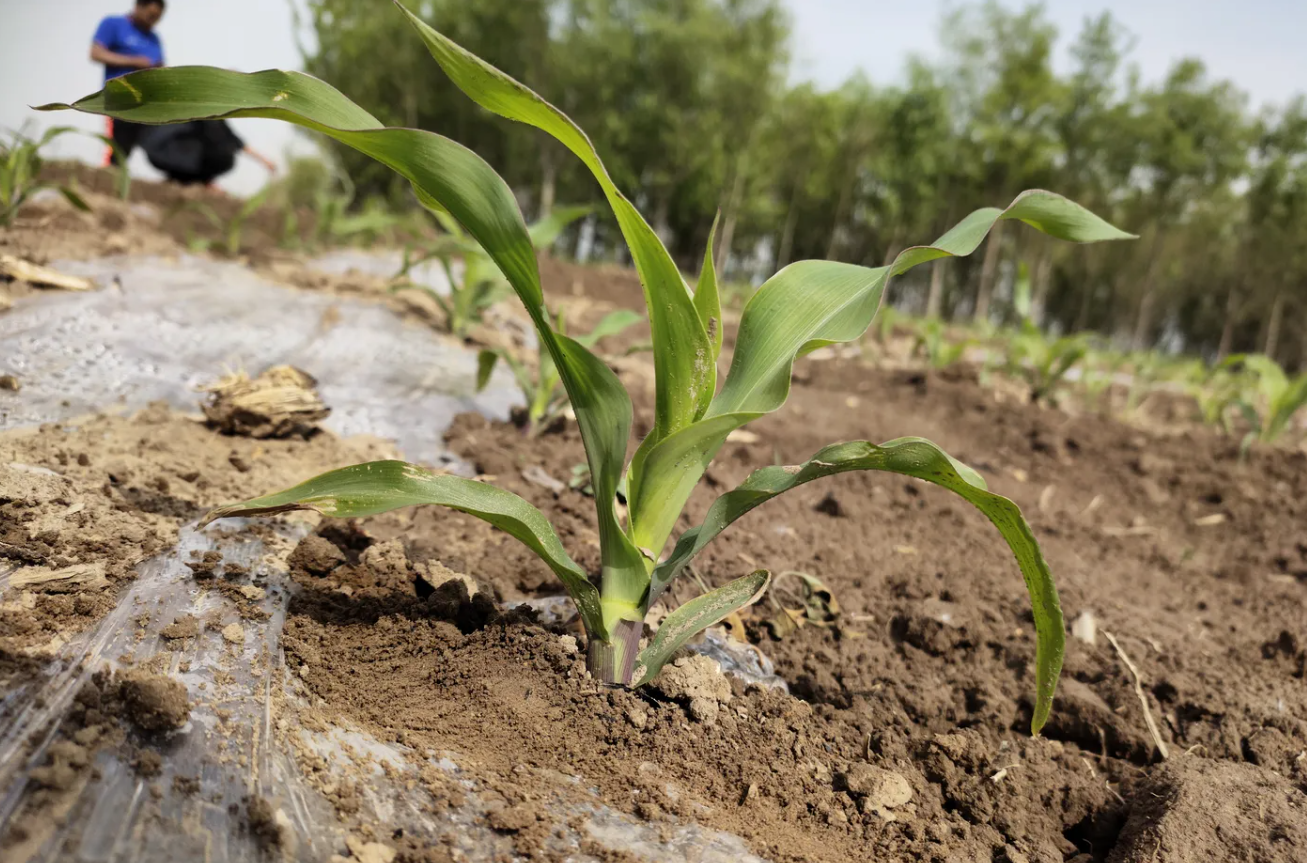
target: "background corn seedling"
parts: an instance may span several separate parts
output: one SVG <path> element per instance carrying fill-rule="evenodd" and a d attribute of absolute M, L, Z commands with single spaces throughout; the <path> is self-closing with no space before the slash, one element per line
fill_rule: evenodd
<path fill-rule="evenodd" d="M 265 205 L 271 191 L 271 187 L 266 186 L 257 193 L 244 201 L 231 217 L 224 219 L 213 206 L 203 201 L 187 201 L 180 209 L 190 210 L 202 215 L 218 235 L 218 239 L 195 234 L 188 235 L 187 244 L 192 250 L 199 252 L 208 251 L 216 245 L 229 257 L 235 257 L 240 254 L 245 223 Z"/>
<path fill-rule="evenodd" d="M 697 289 L 692 296 L 667 250 L 638 210 L 620 193 L 585 134 L 566 116 L 521 84 L 459 47 L 399 6 L 439 65 L 459 88 L 487 111 L 534 126 L 552 136 L 584 163 L 604 192 L 641 276 L 652 334 L 655 381 L 654 424 L 628 463 L 626 456 L 633 418 L 632 402 L 613 371 L 581 343 L 556 330 L 544 302 L 534 244 L 508 185 L 476 154 L 436 133 L 387 127 L 327 84 L 304 75 L 275 71 L 247 74 L 201 67 L 144 70 L 109 82 L 104 91 L 63 107 L 154 123 L 218 116 L 276 118 L 312 128 L 397 170 L 434 212 L 446 212 L 486 251 L 526 308 L 570 398 L 586 451 L 593 487 L 601 563 L 597 577 L 576 565 L 543 515 L 523 499 L 494 486 L 390 460 L 334 470 L 287 490 L 215 509 L 203 520 L 310 508 L 331 516 L 363 516 L 415 504 L 439 504 L 478 516 L 521 540 L 552 568 L 574 600 L 588 637 L 587 664 L 599 681 L 643 685 L 688 639 L 761 596 L 771 578 L 764 569 L 742 576 L 674 609 L 642 650 L 645 617 L 673 580 L 731 523 L 771 498 L 811 481 L 850 470 L 876 470 L 916 477 L 948 489 L 974 505 L 995 525 L 1014 553 L 1030 594 L 1037 638 L 1034 731 L 1047 720 L 1062 662 L 1064 627 L 1053 578 L 1028 525 L 1013 502 L 988 491 L 980 475 L 921 438 L 900 438 L 881 444 L 857 440 L 826 446 L 802 464 L 764 467 L 710 505 L 703 523 L 684 532 L 667 551 L 685 503 L 730 433 L 786 403 L 795 357 L 824 346 L 859 339 L 872 323 L 889 279 L 930 260 L 973 253 L 999 221 L 1017 220 L 1062 239 L 1092 243 L 1129 236 L 1065 198 L 1043 191 L 1024 192 L 1006 207 L 975 210 L 931 245 L 905 248 L 885 267 L 869 268 L 819 259 L 790 264 L 762 285 L 743 309 L 729 371 L 718 386 L 717 361 L 724 341 L 711 235 Z M 626 517 L 617 508 L 617 488 L 626 481 Z"/>
<path fill-rule="evenodd" d="M 405 249 L 400 267 L 393 278 L 399 282 L 391 287 L 392 291 L 415 289 L 425 291 L 445 313 L 448 332 L 459 337 L 465 337 L 472 326 L 481 322 L 486 310 L 512 293 L 513 287 L 497 266 L 493 258 L 459 223 L 453 216 L 441 208 L 432 206 L 431 211 L 445 232 L 424 250 L 416 252 L 411 245 Z M 538 251 L 549 249 L 569 225 L 594 210 L 588 206 L 556 208 L 527 229 L 532 246 Z M 409 277 L 413 268 L 432 260 L 440 262 L 449 290 L 448 295 L 411 281 Z M 457 258 L 462 267 L 453 266 Z"/>
<path fill-rule="evenodd" d="M 951 339 L 946 326 L 939 318 L 929 318 L 915 323 L 915 339 L 912 351 L 914 356 L 923 357 L 931 369 L 940 370 L 950 367 L 962 359 L 966 351 L 974 342 L 970 339 Z"/>
<path fill-rule="evenodd" d="M 116 150 L 118 145 L 104 136 L 87 133 L 71 127 L 56 127 L 48 129 L 40 138 L 33 139 L 19 132 L 13 133 L 7 141 L 0 145 L 0 226 L 10 226 L 22 207 L 35 194 L 44 189 L 53 188 L 78 210 L 89 211 L 90 207 L 72 185 L 51 183 L 41 180 L 40 176 L 44 162 L 40 151 L 57 138 L 69 134 L 88 134 Z M 125 200 L 130 191 L 130 178 L 124 165 L 118 171 L 117 183 L 119 196 Z"/>
<path fill-rule="evenodd" d="M 533 436 L 547 427 L 562 414 L 568 403 L 561 376 L 548 353 L 542 350 L 530 365 L 522 361 L 510 349 L 492 348 L 479 351 L 476 387 L 479 392 L 487 385 L 495 367 L 501 358 L 510 369 L 525 401 L 521 424 L 528 435 Z M 576 336 L 575 340 L 584 347 L 592 349 L 601 338 L 618 334 L 644 319 L 632 310 L 617 310 L 603 317 L 589 333 Z M 560 313 L 557 318 L 556 329 L 559 334 L 566 335 L 565 317 Z"/>
<path fill-rule="evenodd" d="M 1245 383 L 1231 399 L 1251 428 L 1242 442 L 1241 448 L 1245 453 L 1254 442 L 1273 443 L 1289 430 L 1294 416 L 1307 402 L 1307 373 L 1292 378 L 1276 363 L 1265 355 L 1252 354 L 1230 356 L 1222 365 L 1223 369 L 1238 368 L 1243 370 Z"/>

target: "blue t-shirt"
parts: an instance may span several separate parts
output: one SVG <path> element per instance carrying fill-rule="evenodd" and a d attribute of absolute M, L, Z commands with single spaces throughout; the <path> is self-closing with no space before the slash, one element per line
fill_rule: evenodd
<path fill-rule="evenodd" d="M 156 66 L 162 66 L 164 61 L 162 45 L 158 35 L 154 31 L 146 32 L 138 28 L 129 15 L 119 15 L 105 17 L 96 29 L 93 41 L 112 52 L 132 56 L 144 56 L 152 60 Z M 137 70 L 133 67 L 105 66 L 105 81 L 118 77 Z"/>

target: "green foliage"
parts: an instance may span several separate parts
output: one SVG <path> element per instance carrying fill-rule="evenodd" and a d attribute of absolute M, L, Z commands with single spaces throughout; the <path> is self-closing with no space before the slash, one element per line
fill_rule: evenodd
<path fill-rule="evenodd" d="M 430 209 L 445 233 L 423 251 L 417 252 L 411 247 L 405 247 L 400 268 L 395 275 L 392 291 L 414 289 L 425 291 L 445 313 L 447 330 L 458 338 L 466 337 L 471 327 L 481 321 L 485 310 L 511 294 L 512 286 L 497 266 L 493 257 L 443 208 L 435 206 Z M 593 208 L 586 206 L 558 208 L 527 228 L 532 248 L 543 250 L 551 246 L 571 223 L 591 212 Z M 448 296 L 428 287 L 413 283 L 409 277 L 414 268 L 433 260 L 440 262 L 449 290 Z M 544 397 L 548 400 L 552 391 L 551 386 Z M 455 259 L 461 261 L 461 268 L 455 266 Z"/>
<path fill-rule="evenodd" d="M 208 251 L 216 245 L 229 257 L 235 257 L 240 254 L 244 228 L 247 221 L 264 206 L 272 190 L 266 186 L 258 192 L 244 201 L 230 217 L 225 218 L 209 203 L 202 201 L 189 201 L 181 208 L 191 210 L 202 215 L 218 235 L 220 239 L 191 234 L 187 238 L 188 247 L 193 251 L 199 252 Z"/>
<path fill-rule="evenodd" d="M 966 351 L 973 343 L 971 339 L 955 339 L 951 338 L 946 325 L 937 318 L 926 318 L 917 323 L 915 327 L 916 334 L 913 349 L 914 355 L 923 357 L 932 370 L 942 370 L 950 367 L 962 359 Z"/>
<path fill-rule="evenodd" d="M 1086 356 L 1090 347 L 1089 338 L 1082 334 L 1073 334 L 1054 339 L 1047 337 L 1033 320 L 1032 289 L 1027 267 L 1023 264 L 1020 268 L 1015 288 L 1014 309 L 1022 317 L 1019 325 L 1008 341 L 1007 360 L 1009 371 L 1026 379 L 1030 386 L 1031 402 L 1052 400 L 1069 371 Z"/>
<path fill-rule="evenodd" d="M 53 188 L 78 210 L 89 211 L 90 207 L 72 185 L 47 183 L 40 179 L 43 163 L 40 151 L 58 137 L 68 134 L 88 134 L 71 127 L 55 127 L 47 130 L 40 138 L 34 139 L 20 133 L 13 133 L 7 142 L 0 144 L 0 228 L 11 225 L 19 210 L 34 194 L 43 189 Z M 131 185 L 125 166 L 119 169 L 118 187 L 120 196 L 125 199 Z M 91 135 L 111 146 L 117 146 L 103 136 Z"/>
<path fill-rule="evenodd" d="M 666 559 L 662 559 L 687 500 L 730 433 L 786 403 L 795 358 L 819 347 L 859 339 L 872 323 L 888 280 L 924 262 L 974 253 L 996 223 L 1019 220 L 1056 238 L 1087 243 L 1127 236 L 1066 198 L 1044 191 L 1023 192 L 1005 208 L 977 209 L 930 245 L 907 248 L 879 269 L 818 259 L 793 263 L 764 283 L 743 309 L 728 374 L 718 387 L 716 365 L 721 316 L 715 294 L 691 295 L 666 248 L 637 209 L 618 190 L 590 141 L 570 119 L 528 89 L 428 27 L 401 7 L 431 53 L 455 85 L 485 110 L 542 130 L 577 157 L 600 185 L 642 278 L 653 338 L 656 395 L 653 426 L 628 463 L 626 457 L 633 418 L 632 402 L 614 373 L 580 341 L 559 332 L 545 306 L 532 239 L 507 183 L 481 158 L 444 137 L 411 129 L 389 128 L 327 85 L 296 73 L 265 72 L 249 75 L 199 67 L 146 70 L 110 82 L 104 91 L 67 107 L 143 122 L 167 122 L 200 116 L 259 116 L 286 120 L 321 132 L 386 164 L 408 180 L 424 204 L 449 214 L 492 260 L 522 302 L 570 399 L 587 455 L 600 542 L 598 579 L 575 565 L 542 515 L 522 499 L 488 485 L 393 462 L 377 462 L 330 472 L 292 489 L 213 510 L 206 519 L 308 508 L 339 517 L 361 516 L 416 503 L 433 503 L 472 513 L 516 536 L 550 565 L 576 603 L 589 638 L 588 666 L 603 681 L 624 684 L 646 682 L 687 638 L 761 595 L 767 573 L 747 574 L 672 611 L 647 649 L 639 650 L 644 618 L 674 577 L 726 526 L 761 503 L 802 483 L 851 469 L 887 471 L 925 480 L 962 496 L 993 522 L 1014 553 L 1030 594 L 1037 637 L 1034 731 L 1047 720 L 1062 661 L 1064 630 L 1053 579 L 1028 526 L 1013 503 L 987 491 L 981 477 L 922 439 L 904 438 L 881 445 L 860 441 L 827 446 L 805 464 L 764 468 L 712 504 L 704 523 L 683 533 Z M 716 284 L 713 255 L 707 254 L 700 285 Z M 625 514 L 615 504 L 623 478 L 627 486 Z"/>
<path fill-rule="evenodd" d="M 1273 444 L 1290 428 L 1295 414 L 1307 404 L 1307 372 L 1292 378 L 1273 360 L 1263 355 L 1249 354 L 1230 356 L 1223 365 L 1223 369 L 1237 368 L 1243 371 L 1247 385 L 1232 399 L 1251 428 L 1242 445 L 1245 451 L 1256 441 Z"/>
<path fill-rule="evenodd" d="M 498 361 L 502 359 L 510 369 L 527 405 L 522 414 L 522 424 L 529 435 L 534 436 L 548 426 L 562 413 L 568 402 L 558 369 L 547 352 L 539 353 L 533 370 L 507 349 L 496 348 L 479 351 L 476 390 L 482 391 L 488 383 Z M 587 348 L 592 348 L 602 338 L 619 333 L 643 320 L 641 316 L 631 310 L 618 310 L 608 314 L 587 334 L 575 337 L 576 342 Z M 559 334 L 566 334 L 564 317 L 561 312 L 557 318 L 555 328 Z"/>

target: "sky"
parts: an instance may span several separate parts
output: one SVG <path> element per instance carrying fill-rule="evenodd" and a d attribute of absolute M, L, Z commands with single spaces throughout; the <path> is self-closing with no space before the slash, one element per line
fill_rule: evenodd
<path fill-rule="evenodd" d="M 1307 31 L 1307 0 L 1047 0 L 1046 10 L 1061 32 L 1063 50 L 1087 17 L 1109 9 L 1137 40 L 1133 56 L 1147 81 L 1159 80 L 1177 58 L 1196 55 L 1205 61 L 1214 76 L 1232 79 L 1256 104 L 1281 103 L 1307 88 L 1307 53 L 1300 48 Z M 0 0 L 0 29 L 7 37 L 0 55 L 0 132 L 29 124 L 35 129 L 60 124 L 100 130 L 101 119 L 71 114 L 35 114 L 26 106 L 76 99 L 101 87 L 101 73 L 88 59 L 90 39 L 101 16 L 127 11 L 132 0 Z M 909 54 L 936 56 L 938 26 L 950 4 L 943 0 L 787 0 L 795 27 L 794 76 L 834 87 L 860 68 L 876 83 L 896 81 Z M 169 63 L 215 65 L 245 71 L 299 66 L 290 0 L 170 0 L 160 31 Z M 287 124 L 264 120 L 243 120 L 233 123 L 246 142 L 284 165 L 287 152 L 305 152 L 312 147 Z M 226 190 L 244 195 L 260 187 L 267 174 L 249 159 L 242 159 L 237 169 L 220 183 Z M 52 145 L 51 155 L 96 160 L 103 146 L 88 138 L 65 136 Z M 139 152 L 132 159 L 134 175 L 158 177 Z"/>

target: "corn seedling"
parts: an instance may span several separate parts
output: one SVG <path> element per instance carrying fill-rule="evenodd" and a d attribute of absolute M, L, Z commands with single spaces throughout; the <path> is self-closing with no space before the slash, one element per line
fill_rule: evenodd
<path fill-rule="evenodd" d="M 479 351 L 476 387 L 479 392 L 485 388 L 498 361 L 502 359 L 510 369 L 526 403 L 521 415 L 521 424 L 532 437 L 548 426 L 561 415 L 568 402 L 559 370 L 547 351 L 541 351 L 533 369 L 507 349 L 493 348 Z M 602 338 L 619 333 L 644 319 L 637 312 L 623 309 L 612 312 L 602 318 L 590 333 L 575 337 L 576 342 L 587 349 L 591 348 Z M 566 336 L 565 320 L 560 313 L 554 330 L 560 335 Z"/>
<path fill-rule="evenodd" d="M 183 207 L 199 213 L 219 235 L 220 239 L 216 241 L 209 237 L 191 234 L 187 235 L 187 245 L 193 251 L 200 252 L 207 251 L 217 244 L 228 257 L 235 257 L 240 254 L 244 226 L 249 219 L 263 207 L 271 188 L 266 186 L 257 193 L 244 201 L 230 218 L 224 219 L 212 205 L 206 202 L 194 201 L 187 202 Z"/>
<path fill-rule="evenodd" d="M 915 325 L 916 336 L 913 348 L 913 355 L 923 357 L 931 369 L 938 371 L 952 366 L 961 360 L 972 343 L 970 339 L 951 339 L 944 323 L 939 318 L 929 318 L 921 321 Z"/>
<path fill-rule="evenodd" d="M 1270 357 L 1259 354 L 1229 356 L 1222 365 L 1222 369 L 1241 368 L 1251 375 L 1251 385 L 1234 397 L 1233 402 L 1251 428 L 1241 443 L 1241 451 L 1245 454 L 1254 442 L 1274 443 L 1290 428 L 1293 417 L 1307 402 L 1307 372 L 1293 379 Z"/>
<path fill-rule="evenodd" d="M 1083 359 L 1089 350 L 1089 339 L 1083 335 L 1069 335 L 1054 339 L 1047 338 L 1034 319 L 1030 276 L 1027 267 L 1023 262 L 1019 268 L 1014 291 L 1014 307 L 1021 320 L 1009 342 L 1007 352 L 1009 372 L 1026 379 L 1030 387 L 1030 398 L 1032 402 L 1050 401 L 1072 367 Z"/>
<path fill-rule="evenodd" d="M 78 210 L 89 212 L 90 207 L 73 186 L 40 181 L 40 175 L 43 163 L 40 151 L 56 138 L 66 134 L 82 134 L 81 130 L 70 127 L 49 128 L 39 139 L 32 139 L 20 133 L 14 133 L 8 142 L 0 146 L 0 226 L 10 226 L 19 210 L 34 194 L 44 189 L 53 188 Z M 127 175 L 125 168 L 120 171 L 119 194 L 126 198 Z M 108 140 L 100 136 L 93 136 L 103 140 Z"/>
<path fill-rule="evenodd" d="M 568 393 L 589 462 L 600 549 L 599 572 L 588 572 L 573 560 L 542 513 L 522 498 L 487 483 L 433 472 L 398 461 L 373 462 L 331 471 L 287 490 L 214 509 L 203 520 L 310 509 L 334 517 L 365 516 L 416 504 L 438 504 L 478 516 L 522 541 L 553 569 L 576 605 L 587 636 L 587 668 L 604 684 L 646 684 L 687 640 L 762 596 L 771 578 L 765 569 L 744 575 L 675 608 L 641 649 L 646 614 L 698 554 L 732 522 L 779 494 L 823 477 L 855 470 L 887 471 L 933 482 L 972 503 L 995 525 L 1016 557 L 1030 596 L 1037 641 L 1032 729 L 1039 731 L 1050 711 L 1063 656 L 1064 626 L 1053 578 L 1029 527 L 1013 502 L 988 491 L 981 476 L 924 439 L 907 437 L 880 444 L 858 440 L 826 446 L 804 463 L 761 468 L 710 504 L 703 522 L 670 541 L 686 502 L 730 433 L 786 403 L 795 357 L 820 347 L 858 339 L 870 327 L 889 279 L 936 258 L 972 254 L 999 220 L 1019 220 L 1055 237 L 1086 243 L 1130 236 L 1060 195 L 1026 191 L 1005 208 L 980 208 L 930 245 L 910 247 L 880 269 L 817 259 L 790 264 L 763 284 L 744 307 L 726 379 L 718 387 L 717 364 L 723 337 L 716 277 L 710 251 L 693 295 L 651 226 L 615 185 L 586 135 L 559 109 L 434 30 L 399 6 L 451 81 L 484 109 L 549 133 L 580 159 L 597 180 L 620 227 L 643 285 L 654 347 L 655 399 L 651 429 L 627 462 L 633 402 L 612 370 L 580 342 L 557 331 L 545 303 L 534 245 L 508 184 L 479 156 L 449 139 L 417 129 L 387 128 L 328 84 L 295 72 L 240 73 L 198 66 L 144 70 L 110 81 L 104 90 L 65 107 L 149 124 L 220 116 L 276 118 L 312 128 L 381 161 L 409 180 L 423 203 L 450 214 L 496 265 L 524 306 Z M 626 478 L 626 513 L 617 507 L 617 490 Z"/>
<path fill-rule="evenodd" d="M 448 211 L 432 206 L 432 211 L 445 233 L 426 250 L 418 253 L 406 248 L 392 291 L 414 289 L 427 291 L 445 315 L 449 333 L 464 338 L 472 326 L 481 321 L 486 309 L 510 295 L 514 288 L 497 265 L 495 260 L 467 230 Z M 526 229 L 532 246 L 537 251 L 549 248 L 571 223 L 592 211 L 590 206 L 558 207 Z M 447 295 L 408 280 L 412 269 L 431 260 L 439 261 L 450 289 Z M 462 261 L 461 271 L 453 265 L 455 257 Z"/>

